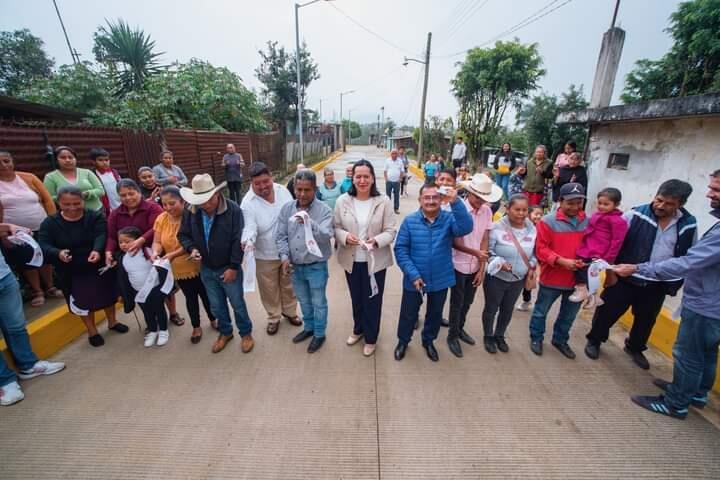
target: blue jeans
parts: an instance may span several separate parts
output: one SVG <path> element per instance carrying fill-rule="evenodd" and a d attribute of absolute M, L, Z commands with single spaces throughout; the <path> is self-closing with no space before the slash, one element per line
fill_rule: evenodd
<path fill-rule="evenodd" d="M 241 337 L 252 333 L 252 323 L 249 316 L 244 298 L 243 281 L 243 271 L 238 268 L 236 280 L 231 283 L 224 283 L 221 277 L 226 268 L 213 269 L 202 265 L 201 270 L 201 278 L 207 292 L 210 302 L 211 311 L 218 321 L 218 329 L 221 334 L 227 336 L 233 334 L 233 328 L 227 303 L 229 299 L 234 312 L 235 321 Z"/>
<path fill-rule="evenodd" d="M 510 196 L 508 190 L 510 174 L 496 174 L 496 183 L 503 191 L 505 199 L 509 199 Z"/>
<path fill-rule="evenodd" d="M 683 308 L 678 334 L 673 349 L 674 366 L 673 371 L 673 382 L 669 387 L 665 396 L 666 402 L 671 406 L 677 409 L 683 409 L 689 406 L 691 399 L 706 401 L 708 393 L 712 388 L 715 380 L 720 342 L 720 320 L 704 316 Z"/>
<path fill-rule="evenodd" d="M 530 336 L 533 341 L 542 341 L 544 337 L 546 324 L 546 318 L 549 311 L 552 306 L 559 297 L 562 297 L 558 316 L 554 324 L 552 340 L 557 343 L 564 344 L 568 342 L 570 329 L 582 304 L 569 301 L 569 297 L 573 292 L 573 290 L 561 290 L 540 285 L 533 312 L 529 323 Z"/>
<path fill-rule="evenodd" d="M 325 337 L 328 313 L 328 305 L 326 295 L 326 287 L 329 278 L 327 260 L 308 265 L 293 264 L 292 284 L 303 314 L 304 330 L 308 332 L 312 332 L 315 337 Z"/>
<path fill-rule="evenodd" d="M 14 276 L 11 273 L 0 279 L 0 328 L 11 355 L 18 369 L 25 370 L 32 368 L 38 360 L 37 356 L 33 353 L 26 327 L 26 322 L 23 309 L 23 303 L 18 284 Z M 0 353 L 0 387 L 18 380 L 15 374 L 7 365 L 4 356 Z"/>
<path fill-rule="evenodd" d="M 394 206 L 395 211 L 399 210 L 400 194 L 400 182 L 386 181 L 386 196 L 393 198 Z"/>

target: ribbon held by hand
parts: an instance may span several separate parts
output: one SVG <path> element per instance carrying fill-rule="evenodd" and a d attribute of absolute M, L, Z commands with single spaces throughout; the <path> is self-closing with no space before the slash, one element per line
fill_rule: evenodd
<path fill-rule="evenodd" d="M 366 249 L 368 253 L 368 273 L 370 278 L 370 282 L 371 294 L 369 297 L 370 299 L 379 293 L 379 289 L 377 283 L 374 271 L 375 262 L 374 253 L 375 247 L 373 243 L 361 241 L 360 248 Z"/>
<path fill-rule="evenodd" d="M 304 229 L 305 237 L 305 242 L 309 253 L 317 257 L 322 258 L 322 253 L 316 241 L 312 232 L 311 221 L 309 214 L 305 211 L 299 211 L 289 218 L 293 222 L 295 218 L 302 219 Z"/>

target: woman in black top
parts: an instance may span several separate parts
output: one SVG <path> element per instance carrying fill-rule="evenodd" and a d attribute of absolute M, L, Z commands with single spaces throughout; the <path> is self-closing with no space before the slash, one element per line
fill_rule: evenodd
<path fill-rule="evenodd" d="M 568 166 L 559 167 L 555 166 L 553 169 L 553 189 L 552 194 L 553 202 L 555 203 L 559 202 L 560 187 L 568 183 L 578 183 L 582 185 L 587 192 L 588 181 L 586 168 L 581 165 L 581 155 L 575 152 L 568 155 Z"/>
<path fill-rule="evenodd" d="M 87 329 L 89 342 L 94 348 L 104 344 L 104 340 L 97 330 L 94 317 L 94 311 L 104 309 L 108 321 L 108 329 L 121 333 L 128 332 L 128 327 L 117 321 L 114 308 L 118 295 L 115 272 L 100 273 L 103 266 L 102 253 L 105 249 L 106 233 L 106 221 L 102 211 L 94 211 L 85 209 L 81 190 L 73 186 L 66 186 L 59 189 L 58 196 L 59 212 L 46 218 L 41 225 L 38 235 L 38 240 L 47 261 L 55 265 L 60 287 L 64 295 L 70 311 L 81 317 Z"/>

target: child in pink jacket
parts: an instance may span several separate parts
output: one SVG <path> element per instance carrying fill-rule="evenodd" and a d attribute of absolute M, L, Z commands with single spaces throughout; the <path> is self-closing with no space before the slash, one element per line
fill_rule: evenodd
<path fill-rule="evenodd" d="M 615 188 L 605 188 L 597 194 L 597 211 L 592 216 L 588 226 L 584 233 L 582 242 L 576 253 L 577 258 L 588 265 L 594 260 L 601 259 L 611 264 L 615 261 L 622 245 L 629 226 L 623 217 L 623 213 L 619 208 L 622 196 L 620 191 Z M 587 286 L 588 278 L 588 266 L 576 270 L 576 284 L 575 291 L 568 299 L 574 302 L 581 302 L 588 300 L 584 308 L 591 308 L 596 305 L 602 305 L 602 300 L 596 295 L 590 296 Z"/>

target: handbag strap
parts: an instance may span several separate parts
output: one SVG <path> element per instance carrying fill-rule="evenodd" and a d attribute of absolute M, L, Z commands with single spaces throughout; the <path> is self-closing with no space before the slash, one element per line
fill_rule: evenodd
<path fill-rule="evenodd" d="M 513 232 L 509 226 L 504 225 L 505 230 L 510 237 L 515 247 L 520 255 L 522 259 L 529 271 L 532 270 L 528 257 L 519 243 Z"/>

